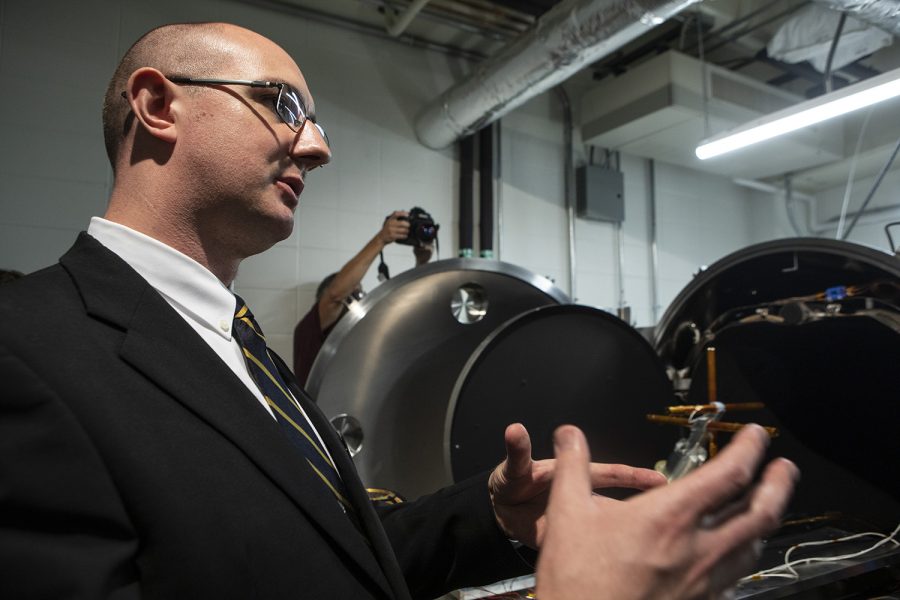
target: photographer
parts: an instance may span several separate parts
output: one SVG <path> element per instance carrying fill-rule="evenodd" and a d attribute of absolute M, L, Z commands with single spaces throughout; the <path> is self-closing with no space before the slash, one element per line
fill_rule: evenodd
<path fill-rule="evenodd" d="M 373 262 L 388 244 L 393 242 L 408 243 L 413 246 L 417 266 L 427 263 L 433 254 L 433 244 L 420 244 L 413 241 L 406 242 L 410 232 L 410 211 L 394 211 L 385 220 L 379 232 L 352 258 L 338 272 L 325 277 L 316 291 L 316 302 L 294 329 L 294 348 L 293 369 L 298 382 L 305 383 L 317 355 L 330 331 L 347 310 L 345 304 L 349 297 L 359 298 L 364 294 L 360 283 Z"/>

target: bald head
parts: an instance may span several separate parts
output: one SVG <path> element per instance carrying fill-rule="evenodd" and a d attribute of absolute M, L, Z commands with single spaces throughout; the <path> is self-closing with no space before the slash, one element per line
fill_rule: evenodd
<path fill-rule="evenodd" d="M 110 82 L 105 95 L 103 109 L 103 126 L 106 151 L 114 170 L 122 141 L 132 126 L 133 117 L 128 101 L 121 96 L 132 73 L 142 67 L 152 67 L 167 75 L 212 76 L 225 70 L 234 60 L 234 53 L 227 50 L 233 48 L 225 41 L 230 37 L 251 35 L 261 37 L 254 33 L 239 27 L 223 23 L 187 23 L 165 25 L 150 31 L 133 44 L 123 57 Z"/>
<path fill-rule="evenodd" d="M 294 226 L 294 215 L 308 172 L 330 161 L 326 136 L 315 122 L 315 107 L 305 79 L 293 58 L 275 42 L 245 28 L 221 23 L 167 25 L 151 31 L 134 44 L 124 56 L 107 89 L 103 116 L 107 149 L 115 174 L 105 218 L 151 237 L 196 260 L 226 284 L 232 282 L 241 261 L 288 237 Z"/>

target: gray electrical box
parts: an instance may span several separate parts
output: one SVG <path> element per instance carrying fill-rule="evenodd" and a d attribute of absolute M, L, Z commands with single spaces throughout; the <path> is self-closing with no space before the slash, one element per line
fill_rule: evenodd
<path fill-rule="evenodd" d="M 624 222 L 624 180 L 621 172 L 594 165 L 588 165 L 576 168 L 576 213 L 578 217 L 586 219 L 613 222 Z"/>

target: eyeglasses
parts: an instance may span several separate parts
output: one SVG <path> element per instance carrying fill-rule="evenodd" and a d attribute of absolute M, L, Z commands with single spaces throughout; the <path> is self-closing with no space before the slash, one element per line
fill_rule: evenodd
<path fill-rule="evenodd" d="M 174 83 L 193 85 L 240 85 L 258 88 L 277 88 L 279 92 L 274 104 L 275 112 L 286 125 L 294 132 L 299 132 L 308 121 L 313 124 L 326 144 L 330 147 L 330 143 L 323 127 L 312 118 L 308 116 L 299 92 L 288 83 L 250 80 L 234 80 L 210 78 L 197 78 L 174 76 L 165 76 Z"/>

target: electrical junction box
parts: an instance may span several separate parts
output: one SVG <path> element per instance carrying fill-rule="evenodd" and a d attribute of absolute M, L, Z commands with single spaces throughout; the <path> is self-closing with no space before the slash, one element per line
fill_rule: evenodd
<path fill-rule="evenodd" d="M 587 165 L 576 169 L 576 213 L 578 217 L 586 219 L 613 222 L 624 222 L 624 178 L 621 172 L 603 167 L 592 165 Z"/>

